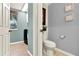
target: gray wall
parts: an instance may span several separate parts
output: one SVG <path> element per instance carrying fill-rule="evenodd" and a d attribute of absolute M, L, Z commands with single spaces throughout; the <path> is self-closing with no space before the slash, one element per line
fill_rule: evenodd
<path fill-rule="evenodd" d="M 10 34 L 10 39 L 11 41 L 9 42 L 14 42 L 23 41 L 23 36 L 24 32 L 23 34 L 24 29 L 28 28 L 27 27 L 27 22 L 26 13 L 22 12 L 19 11 L 18 14 L 17 18 L 18 20 L 18 30 L 13 30 Z"/>
<path fill-rule="evenodd" d="M 61 49 L 70 53 L 74 54 L 75 55 L 79 55 L 79 4 L 73 4 L 74 9 L 73 10 L 72 12 L 74 13 L 73 21 L 71 22 L 65 22 L 64 17 L 65 15 L 70 14 L 65 12 L 64 11 L 64 5 L 66 4 L 59 3 L 55 3 L 50 5 L 49 4 L 48 11 L 48 39 L 52 41 L 56 42 L 57 48 Z M 64 39 L 60 39 L 59 36 L 61 35 L 65 35 L 65 38 Z"/>
<path fill-rule="evenodd" d="M 33 5 L 34 4 L 30 3 L 28 5 L 28 26 L 27 24 L 28 28 L 28 49 L 33 55 Z"/>

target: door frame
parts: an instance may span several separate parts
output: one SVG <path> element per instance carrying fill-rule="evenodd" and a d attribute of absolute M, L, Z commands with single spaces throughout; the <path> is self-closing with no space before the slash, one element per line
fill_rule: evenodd
<path fill-rule="evenodd" d="M 33 54 L 31 55 L 37 56 L 37 4 L 33 4 Z"/>
<path fill-rule="evenodd" d="M 42 36 L 42 32 L 39 31 L 42 29 L 42 9 L 43 7 L 46 8 L 46 26 L 48 27 L 48 8 L 48 4 L 44 3 L 46 4 L 40 3 L 35 3 L 37 4 L 33 4 L 33 55 L 35 55 L 42 56 L 43 52 L 42 54 L 43 50 L 42 52 L 43 46 L 43 39 L 47 39 L 48 33 L 48 28 L 47 29 L 47 30 L 44 34 L 44 36 Z"/>
<path fill-rule="evenodd" d="M 43 21 L 42 20 L 42 15 L 41 17 L 42 13 L 42 9 L 43 5 L 42 3 L 34 3 L 33 6 L 33 55 L 37 55 L 42 56 L 42 39 L 38 38 L 40 37 L 40 33 L 39 32 L 41 28 L 40 27 L 40 23 L 39 22 Z M 46 14 L 46 16 L 47 16 L 47 15 Z M 46 19 L 47 19 L 47 18 L 46 17 Z M 40 20 L 41 20 L 42 21 L 40 21 Z M 39 26 L 38 27 L 38 25 L 39 25 Z M 9 39 L 9 41 L 10 41 L 10 40 Z M 9 43 L 10 45 L 10 42 Z"/>
<path fill-rule="evenodd" d="M 37 49 L 38 56 L 42 56 L 42 52 L 43 42 L 42 44 L 43 36 L 41 31 L 40 31 L 42 28 L 42 6 L 43 4 L 42 3 L 38 3 L 37 8 L 37 16 L 38 14 L 37 19 L 37 36 L 38 34 L 37 38 L 38 36 L 37 40 L 38 38 L 37 43 L 38 46 L 37 47 L 38 51 Z"/>
<path fill-rule="evenodd" d="M 38 23 L 41 24 L 37 21 L 40 20 L 42 20 L 41 14 L 39 13 L 42 13 L 42 4 L 40 3 L 33 3 L 32 7 L 33 5 L 33 11 L 32 9 L 33 13 L 33 51 L 32 55 L 36 56 L 41 55 L 42 55 L 42 39 L 39 40 L 39 38 L 40 34 L 38 34 L 40 29 L 39 30 Z M 40 11 L 40 9 L 41 9 L 41 10 Z"/>

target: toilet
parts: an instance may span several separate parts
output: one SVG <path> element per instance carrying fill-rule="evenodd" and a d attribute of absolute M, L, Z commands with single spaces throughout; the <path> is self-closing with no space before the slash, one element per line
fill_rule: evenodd
<path fill-rule="evenodd" d="M 43 55 L 48 56 L 53 56 L 54 54 L 54 49 L 56 46 L 55 42 L 48 40 L 44 40 L 43 43 Z"/>

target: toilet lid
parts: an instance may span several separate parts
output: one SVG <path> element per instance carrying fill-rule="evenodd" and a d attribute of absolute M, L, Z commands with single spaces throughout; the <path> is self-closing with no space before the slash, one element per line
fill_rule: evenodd
<path fill-rule="evenodd" d="M 47 40 L 45 40 L 44 43 L 45 46 L 50 47 L 56 47 L 56 46 L 55 42 Z"/>

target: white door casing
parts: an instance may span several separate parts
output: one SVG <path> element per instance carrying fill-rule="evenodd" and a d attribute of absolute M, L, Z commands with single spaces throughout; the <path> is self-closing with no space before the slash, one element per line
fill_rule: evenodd
<path fill-rule="evenodd" d="M 46 40 L 48 37 L 48 4 L 43 4 L 39 3 L 41 4 L 38 3 L 38 10 L 37 8 L 38 16 L 38 20 L 37 18 L 38 22 L 38 56 L 42 56 L 43 54 L 43 49 L 42 51 L 43 47 L 43 40 Z M 46 28 L 47 26 L 46 31 L 41 32 L 40 30 L 44 29 L 42 27 L 44 26 L 42 24 L 43 20 L 42 16 L 43 16 L 42 12 L 42 8 L 45 8 L 46 10 Z"/>
<path fill-rule="evenodd" d="M 42 7 L 46 9 L 46 31 L 43 32 L 43 40 L 48 40 L 48 4 L 45 3 L 44 2 Z"/>
<path fill-rule="evenodd" d="M 43 40 L 41 41 L 48 40 L 48 4 L 44 3 L 43 4 L 42 8 L 45 8 L 46 10 L 46 14 L 45 12 L 46 16 L 45 19 L 46 19 L 45 23 L 47 24 L 45 24 L 46 28 L 46 32 L 45 30 L 42 34 L 43 38 Z M 46 54 L 45 49 L 44 45 L 43 44 L 42 51 L 42 55 L 46 55 L 45 52 Z"/>
<path fill-rule="evenodd" d="M 10 5 L 8 4 L 2 3 L 4 4 L 0 3 L 0 53 L 1 57 L 3 55 L 9 55 L 10 49 L 10 45 L 9 47 L 10 43 L 9 45 L 10 41 L 10 33 L 9 32 L 10 26 L 9 22 L 10 24 L 9 20 L 10 22 Z"/>
<path fill-rule="evenodd" d="M 2 44 L 3 40 L 2 42 L 3 38 L 3 33 L 1 33 L 2 31 L 3 22 L 2 17 L 2 4 L 0 2 L 0 54 L 1 56 L 3 52 L 1 51 L 3 50 L 2 48 Z"/>
<path fill-rule="evenodd" d="M 37 3 L 36 3 L 34 4 L 33 5 L 33 55 L 36 56 L 38 55 L 38 47 L 37 47 L 38 45 L 37 40 L 38 42 L 37 37 L 38 39 L 37 35 L 38 37 L 37 32 L 37 15 L 38 17 L 37 12 L 37 6 L 38 8 Z"/>
<path fill-rule="evenodd" d="M 42 40 L 43 36 L 42 38 L 42 32 L 40 31 L 42 28 L 42 3 L 38 3 L 37 5 L 38 5 L 37 9 L 38 7 L 37 12 L 38 12 L 37 15 L 38 15 L 37 18 L 38 22 L 37 20 L 38 25 L 37 23 L 38 27 L 38 43 L 37 41 L 38 45 L 37 48 L 38 46 L 38 56 L 42 56 Z"/>

